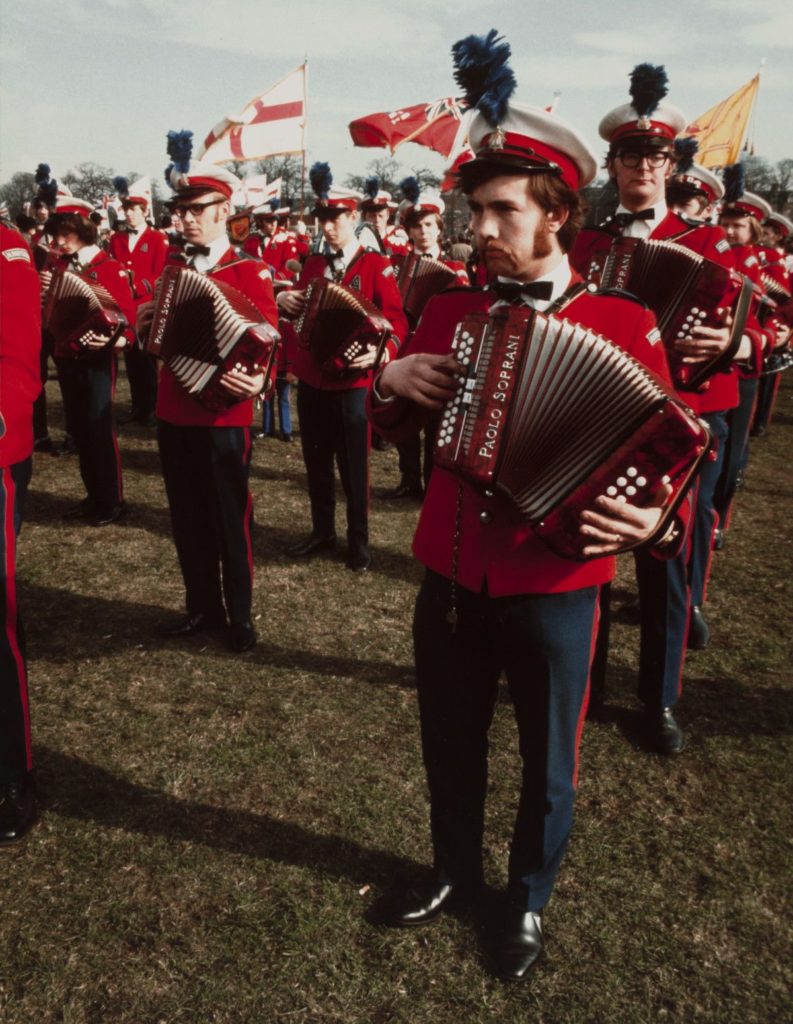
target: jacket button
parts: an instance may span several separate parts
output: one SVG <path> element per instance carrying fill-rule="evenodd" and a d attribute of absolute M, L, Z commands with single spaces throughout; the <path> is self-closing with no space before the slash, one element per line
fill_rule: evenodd
<path fill-rule="evenodd" d="M 480 511 L 479 518 L 481 523 L 486 525 L 492 522 L 493 516 L 491 512 L 487 510 Z"/>

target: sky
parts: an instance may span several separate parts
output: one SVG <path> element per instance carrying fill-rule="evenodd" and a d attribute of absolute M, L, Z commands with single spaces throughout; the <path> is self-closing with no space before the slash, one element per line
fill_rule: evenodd
<path fill-rule="evenodd" d="M 628 75 L 636 63 L 664 64 L 670 79 L 669 99 L 693 120 L 754 76 L 764 63 L 754 125 L 755 152 L 773 162 L 793 155 L 793 0 L 601 0 L 597 3 L 571 0 L 398 0 L 388 5 L 358 0 L 272 2 L 263 0 L 0 0 L 0 184 L 17 171 L 33 171 L 39 162 L 49 163 L 56 179 L 80 162 L 93 161 L 118 173 L 139 172 L 161 180 L 166 163 L 165 138 L 168 129 L 193 129 L 197 145 L 221 118 L 235 112 L 309 56 L 308 160 L 328 160 L 338 184 L 388 151 L 353 147 L 346 126 L 354 118 L 455 94 L 450 47 L 459 37 L 496 28 L 511 43 L 518 100 L 544 107 L 560 92 L 557 112 L 583 132 L 599 155 L 605 150 L 597 135 L 598 120 L 611 108 L 628 101 Z M 395 154 L 406 171 L 425 167 L 441 173 L 444 158 L 410 143 Z"/>

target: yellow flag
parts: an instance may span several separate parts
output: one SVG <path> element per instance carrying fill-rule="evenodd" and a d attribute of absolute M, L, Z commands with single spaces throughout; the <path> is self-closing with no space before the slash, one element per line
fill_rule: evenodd
<path fill-rule="evenodd" d="M 707 168 L 727 166 L 738 162 L 758 88 L 760 78 L 759 73 L 749 82 L 725 99 L 693 121 L 682 134 L 695 137 L 700 144 L 695 160 L 698 164 Z"/>

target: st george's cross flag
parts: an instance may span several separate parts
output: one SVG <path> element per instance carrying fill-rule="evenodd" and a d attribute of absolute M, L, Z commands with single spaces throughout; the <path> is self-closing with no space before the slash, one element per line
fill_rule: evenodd
<path fill-rule="evenodd" d="M 465 107 L 464 101 L 449 96 L 427 103 L 423 103 L 393 111 L 370 114 L 357 119 L 348 125 L 353 144 L 360 147 L 373 147 L 388 148 L 392 153 L 407 141 L 422 145 L 448 157 L 453 146 Z"/>
<path fill-rule="evenodd" d="M 196 159 L 211 163 L 262 159 L 273 155 L 303 152 L 306 122 L 307 68 L 305 62 L 262 94 L 256 97 L 238 115 L 229 115 L 215 126 L 204 141 L 203 149 Z"/>

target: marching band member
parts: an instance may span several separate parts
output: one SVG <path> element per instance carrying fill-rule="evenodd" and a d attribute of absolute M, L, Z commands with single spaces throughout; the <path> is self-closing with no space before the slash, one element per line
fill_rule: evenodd
<path fill-rule="evenodd" d="M 289 207 L 280 208 L 280 199 L 275 198 L 262 205 L 255 208 L 252 212 L 258 233 L 253 233 L 244 244 L 243 248 L 245 252 L 265 262 L 272 270 L 275 279 L 293 281 L 296 273 L 286 265 L 291 261 L 298 261 L 298 248 L 294 236 L 279 224 L 279 217 L 289 213 Z"/>
<path fill-rule="evenodd" d="M 80 471 L 87 497 L 65 516 L 70 519 L 85 519 L 98 528 L 119 521 L 126 513 L 123 491 L 121 465 L 112 408 L 116 377 L 116 358 L 114 348 L 124 348 L 133 329 L 132 325 L 111 347 L 105 337 L 89 336 L 84 340 L 85 354 L 55 358 L 64 402 L 64 413 L 68 430 L 76 442 Z M 97 226 L 91 219 L 92 208 L 89 203 L 71 196 L 59 196 L 53 213 L 46 225 L 47 232 L 51 234 L 62 266 L 108 290 L 130 326 L 135 323 L 135 310 L 127 271 L 97 245 Z"/>
<path fill-rule="evenodd" d="M 109 254 L 129 270 L 136 310 L 144 303 L 151 300 L 155 284 L 166 262 L 168 244 L 163 234 L 146 223 L 151 205 L 151 183 L 148 177 L 141 178 L 130 185 L 124 177 L 116 177 L 114 181 L 120 203 L 125 215 L 125 226 L 111 234 L 109 245 Z M 157 372 L 154 360 L 143 352 L 136 343 L 123 351 L 129 380 L 132 407 L 130 415 L 120 422 L 138 422 L 153 427 L 157 385 Z"/>
<path fill-rule="evenodd" d="M 787 306 L 786 312 L 774 315 L 780 329 L 771 346 L 779 349 L 789 342 L 793 318 L 793 308 L 790 304 L 793 291 L 793 279 L 785 257 L 785 242 L 793 233 L 793 222 L 780 213 L 771 212 L 762 225 L 762 243 L 756 247 L 762 275 L 776 291 L 779 297 L 777 304 L 780 310 Z M 781 382 L 781 373 L 777 373 L 760 378 L 757 406 L 752 427 L 753 436 L 761 437 L 766 433 Z"/>
<path fill-rule="evenodd" d="M 402 209 L 401 219 L 409 238 L 409 251 L 433 258 L 443 263 L 456 273 L 458 286 L 465 287 L 470 284 L 464 263 L 446 258 L 441 249 L 445 203 L 439 193 L 433 189 L 420 190 L 419 181 L 414 177 L 403 179 L 401 187 L 405 200 Z M 386 496 L 393 499 L 407 497 L 421 499 L 431 471 L 431 447 L 434 431 L 428 430 L 425 438 L 424 449 L 424 469 L 422 473 L 422 443 L 419 434 L 397 444 L 400 474 L 400 484 Z"/>
<path fill-rule="evenodd" d="M 40 283 L 29 248 L 18 233 L 0 222 L 0 414 L 0 847 L 23 839 L 36 820 L 24 634 L 19 614 L 16 587 L 16 539 L 21 526 L 24 501 L 32 470 L 33 434 L 33 403 L 40 390 L 39 349 L 41 338 Z"/>
<path fill-rule="evenodd" d="M 597 256 L 608 250 L 617 236 L 673 241 L 722 265 L 730 266 L 729 245 L 721 229 L 689 221 L 668 209 L 665 195 L 666 183 L 675 170 L 674 138 L 688 123 L 684 113 L 666 101 L 666 75 L 663 69 L 644 64 L 634 69 L 631 78 L 631 102 L 611 110 L 600 122 L 599 133 L 609 144 L 606 166 L 620 198 L 616 212 L 598 227 L 581 230 L 571 254 L 571 262 L 585 276 L 591 275 Z M 683 733 L 672 712 L 680 696 L 683 666 L 687 644 L 698 633 L 697 647 L 706 644 L 706 626 L 699 607 L 690 598 L 686 554 L 662 562 L 641 549 L 635 553 L 641 620 L 639 695 L 646 708 L 646 729 L 650 743 L 664 754 L 678 754 L 683 748 Z M 727 432 L 725 412 L 737 404 L 737 375 L 732 371 L 713 375 L 702 393 L 686 392 L 686 400 L 707 421 L 717 440 L 718 461 Z M 700 471 L 697 511 L 693 526 L 692 563 L 703 590 L 714 525 L 712 497 L 721 462 L 707 462 Z M 701 361 L 724 349 L 729 342 L 729 328 L 700 326 L 676 345 L 690 362 Z M 597 657 L 598 672 L 593 678 L 593 697 L 602 701 L 604 657 Z M 602 648 L 608 640 L 607 591 L 604 595 Z M 735 358 L 745 358 L 751 347 L 745 341 Z"/>
<path fill-rule="evenodd" d="M 730 252 L 737 270 L 752 281 L 758 296 L 762 297 L 765 291 L 761 280 L 758 247 L 761 237 L 761 223 L 771 212 L 770 207 L 763 199 L 743 189 L 744 176 L 741 165 L 734 165 L 724 171 L 729 191 L 722 206 L 719 222 L 731 247 Z M 725 534 L 729 524 L 739 476 L 747 461 L 750 428 L 757 401 L 761 352 L 754 367 L 748 367 L 738 376 L 739 399 L 728 415 L 729 432 L 724 444 L 724 456 L 714 498 L 714 506 L 718 514 L 718 530 L 714 539 L 714 547 L 723 548 Z M 769 329 L 764 332 L 767 344 L 773 344 L 774 332 Z M 759 325 L 754 321 L 752 326 L 759 330 Z"/>
<path fill-rule="evenodd" d="M 250 433 L 254 397 L 264 391 L 264 373 L 248 374 L 236 369 L 224 374 L 222 385 L 236 401 L 220 413 L 209 410 L 188 394 L 167 364 L 162 365 L 157 402 L 158 440 L 175 544 L 186 591 L 186 615 L 177 622 L 163 626 L 158 633 L 165 637 L 182 637 L 224 627 L 229 619 L 228 644 L 233 651 L 244 652 L 254 647 L 257 638 L 251 619 L 253 564 L 251 539 L 252 499 L 248 486 L 251 451 Z M 231 195 L 240 182 L 233 174 L 217 166 L 191 160 L 192 132 L 169 133 L 169 154 L 173 160 L 165 175 L 175 194 L 172 203 L 187 241 L 182 254 L 172 253 L 168 259 L 238 288 L 258 307 L 263 321 L 278 324 L 270 272 L 262 262 L 230 247 L 225 226 L 231 211 Z"/>
<path fill-rule="evenodd" d="M 581 519 L 589 561 L 566 560 L 554 554 L 497 494 L 488 497 L 438 467 L 433 470 L 412 548 L 427 572 L 417 599 L 413 629 L 422 745 L 429 786 L 434 869 L 429 881 L 395 896 L 386 916 L 388 924 L 411 927 L 427 923 L 481 886 L 488 739 L 501 671 L 505 671 L 517 721 L 524 776 L 510 852 L 507 899 L 500 917 L 494 952 L 495 972 L 503 979 L 523 979 L 543 949 L 542 912 L 550 896 L 571 832 L 578 748 L 584 717 L 599 587 L 613 577 L 618 538 L 651 539 L 660 521 L 660 507 L 639 507 L 600 496 Z M 375 379 L 369 400 L 372 422 L 395 441 L 409 434 L 456 392 L 461 365 L 449 354 L 455 328 L 465 316 L 512 300 L 542 311 L 554 303 L 556 315 L 600 332 L 668 380 L 664 349 L 656 340 L 655 318 L 635 299 L 588 293 L 566 256 L 582 218 L 578 191 L 596 176 L 596 159 L 575 128 L 541 109 L 509 101 L 515 80 L 505 63 L 510 51 L 493 32 L 484 40 L 471 37 L 456 44 L 457 80 L 476 112 L 468 133 L 475 157 L 459 170 L 477 247 L 495 284 L 491 287 L 447 291 L 431 299 L 409 344 Z M 673 544 L 679 522 L 660 541 Z"/>
<path fill-rule="evenodd" d="M 312 525 L 311 535 L 288 550 L 295 557 L 309 557 L 336 546 L 334 458 L 337 463 L 347 501 L 347 566 L 354 572 L 365 572 L 370 564 L 368 524 L 369 483 L 369 428 L 364 408 L 367 389 L 376 354 L 374 346 L 351 363 L 352 374 L 339 378 L 325 373 L 308 351 L 295 345 L 292 363 L 298 382 L 297 404 L 301 430 L 301 439 L 308 480 Z M 395 337 L 401 341 L 408 331 L 392 265 L 383 254 L 361 245 L 355 232 L 360 194 L 332 187 L 332 176 L 328 164 L 314 164 L 309 175 L 317 197 L 315 210 L 330 254 L 315 253 L 307 259 L 296 289 L 278 295 L 278 304 L 288 317 L 298 316 L 305 306 L 305 290 L 312 280 L 325 277 L 341 283 L 374 302 L 391 324 Z M 388 354 L 396 352 L 396 343 L 388 341 Z"/>
<path fill-rule="evenodd" d="M 358 203 L 362 222 L 369 224 L 375 231 L 383 249 L 388 256 L 406 251 L 407 239 L 402 229 L 389 228 L 389 222 L 398 205 L 392 198 L 391 193 L 380 188 L 380 179 L 376 176 L 370 176 L 364 180 L 362 200 Z"/>

